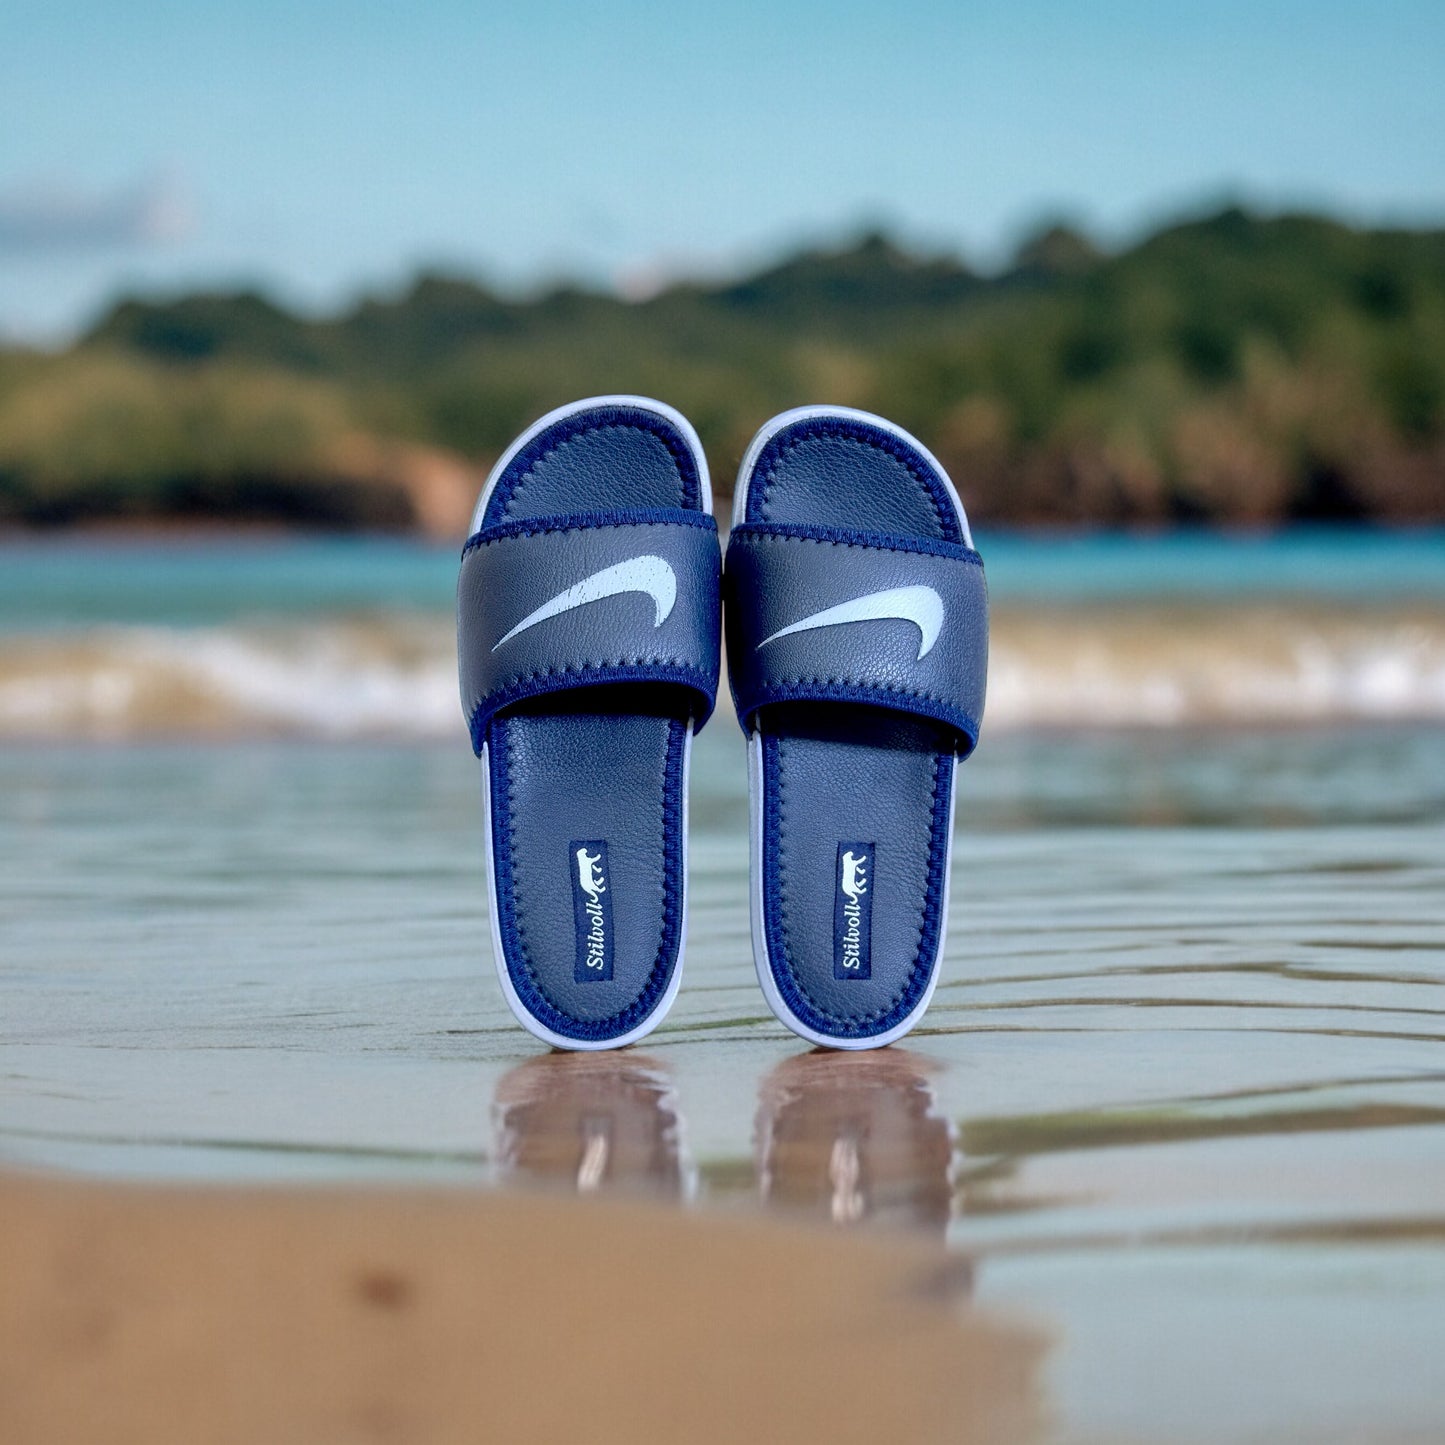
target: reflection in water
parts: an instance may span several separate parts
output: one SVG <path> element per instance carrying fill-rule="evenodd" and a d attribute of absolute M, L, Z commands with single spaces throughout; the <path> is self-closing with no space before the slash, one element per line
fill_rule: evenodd
<path fill-rule="evenodd" d="M 942 1236 L 949 1224 L 954 1140 L 952 1124 L 938 1114 L 925 1064 L 909 1054 L 892 1048 L 865 1055 L 817 1052 L 788 1059 L 763 1079 L 755 1131 L 760 1193 L 765 1205 L 823 1216 L 839 1226 L 876 1225 L 922 1229 Z"/>
<path fill-rule="evenodd" d="M 498 1082 L 494 1104 L 495 1157 L 502 1182 L 561 1186 L 581 1194 L 612 1191 L 650 1194 L 664 1198 L 681 1198 L 690 1192 L 682 1145 L 682 1130 L 672 1078 L 662 1065 L 646 1056 L 578 1053 L 536 1057 L 507 1072 Z"/>

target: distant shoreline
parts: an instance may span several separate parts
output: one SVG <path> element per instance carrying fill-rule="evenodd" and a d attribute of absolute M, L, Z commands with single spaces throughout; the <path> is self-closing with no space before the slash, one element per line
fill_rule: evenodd
<path fill-rule="evenodd" d="M 884 415 L 922 439 L 957 482 L 980 525 L 1272 525 L 1305 522 L 1445 523 L 1445 229 L 1362 229 L 1312 214 L 1262 216 L 1234 207 L 1169 225 L 1114 253 L 1059 227 L 1025 245 L 1006 272 L 983 276 L 954 255 L 921 256 L 876 233 L 839 248 L 805 251 L 736 281 L 677 284 L 641 302 L 572 286 L 522 301 L 467 277 L 422 273 L 401 293 L 363 298 L 326 316 L 303 315 L 254 290 L 123 299 L 69 350 L 50 354 L 0 347 L 0 522 L 55 524 L 126 518 L 236 518 L 283 525 L 459 535 L 491 462 L 535 417 L 579 396 L 626 393 L 661 396 L 695 421 L 721 494 L 758 426 L 784 408 L 825 400 Z"/>

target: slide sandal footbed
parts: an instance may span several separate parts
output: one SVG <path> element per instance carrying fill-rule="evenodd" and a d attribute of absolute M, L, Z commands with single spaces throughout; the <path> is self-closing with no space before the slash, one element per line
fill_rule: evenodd
<path fill-rule="evenodd" d="M 760 981 L 785 1022 L 812 1041 L 858 1047 L 884 1041 L 915 1023 L 935 983 L 945 924 L 956 757 L 970 745 L 950 725 L 848 699 L 849 689 L 840 686 L 837 701 L 775 702 L 759 707 L 752 720 L 755 879 Z M 813 408 L 778 427 L 742 476 L 738 523 L 852 545 L 875 536 L 892 551 L 975 555 L 950 490 L 915 443 L 856 413 Z M 866 965 L 840 978 L 838 965 L 839 879 L 845 849 L 868 861 L 871 871 Z M 908 622 L 874 622 L 877 630 L 910 633 Z M 854 630 L 862 647 L 879 634 Z"/>
<path fill-rule="evenodd" d="M 917 1007 L 930 983 L 939 945 L 952 816 L 953 752 L 941 729 L 899 721 L 855 705 L 840 705 L 832 737 L 819 727 L 815 704 L 778 704 L 765 721 L 761 741 L 763 772 L 764 923 L 774 984 L 791 1013 L 807 1027 L 829 1037 L 862 1038 L 892 1030 Z M 869 980 L 836 979 L 834 951 L 838 846 L 854 840 L 871 845 L 875 865 L 869 939 Z"/>
<path fill-rule="evenodd" d="M 665 992 L 678 957 L 682 916 L 682 823 L 688 722 L 597 711 L 571 716 L 518 716 L 495 723 L 489 757 L 498 918 L 513 986 L 527 1011 L 553 1033 L 581 1039 L 607 1038 L 629 1032 L 651 1014 Z M 571 873 L 572 841 L 608 840 L 608 886 L 613 898 L 613 980 L 578 983 L 575 978 L 575 935 Z M 583 777 L 605 780 L 590 797 L 577 784 Z"/>
<path fill-rule="evenodd" d="M 603 1046 L 638 1034 L 657 1019 L 680 967 L 684 915 L 686 783 L 695 700 L 674 685 L 633 682 L 560 691 L 519 703 L 489 720 L 485 738 L 490 856 L 496 929 L 507 979 L 527 1027 L 563 1046 Z M 705 509 L 707 499 L 697 456 L 668 417 L 634 405 L 598 405 L 581 408 L 538 433 L 504 464 L 476 525 L 507 530 L 530 519 L 597 514 L 621 520 L 634 510 Z M 594 847 L 604 842 L 611 945 L 607 977 L 579 976 L 579 918 L 575 915 L 574 858 L 578 846 Z M 653 604 L 647 597 L 627 597 L 605 605 L 646 610 Z"/>

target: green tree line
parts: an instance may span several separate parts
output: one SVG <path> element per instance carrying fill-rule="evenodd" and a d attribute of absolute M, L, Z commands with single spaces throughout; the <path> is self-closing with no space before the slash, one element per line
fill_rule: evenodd
<path fill-rule="evenodd" d="M 121 301 L 66 352 L 0 351 L 0 523 L 40 525 L 119 519 L 230 518 L 331 526 L 455 529 L 460 498 L 515 432 L 549 407 L 589 393 L 638 391 L 672 401 L 697 423 L 723 494 L 751 432 L 774 411 L 829 400 L 879 411 L 919 434 L 953 473 L 978 518 L 1017 524 L 1279 523 L 1294 520 L 1445 521 L 1445 230 L 1363 230 L 1313 216 L 1259 217 L 1236 208 L 1170 226 L 1112 255 L 1061 225 L 1033 236 L 1001 275 L 980 276 L 957 258 L 915 256 L 876 234 L 835 250 L 808 250 L 740 281 L 676 284 L 641 302 L 568 286 L 528 300 L 508 299 L 469 279 L 424 273 L 399 295 L 368 297 L 336 317 L 304 318 L 253 292 Z"/>

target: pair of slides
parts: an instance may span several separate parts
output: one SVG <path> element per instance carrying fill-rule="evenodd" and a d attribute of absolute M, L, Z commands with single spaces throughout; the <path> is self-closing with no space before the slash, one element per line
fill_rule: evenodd
<path fill-rule="evenodd" d="M 946 922 L 956 764 L 976 746 L 986 678 L 987 604 L 983 572 L 960 500 L 942 468 L 920 443 L 883 419 L 841 407 L 806 407 L 777 416 L 756 435 L 741 464 L 724 574 L 705 458 L 693 427 L 674 409 L 638 396 L 583 400 L 548 414 L 521 435 L 493 468 L 474 513 L 458 585 L 458 644 L 463 706 L 482 772 L 494 960 L 509 1005 L 528 1031 L 559 1049 L 601 1049 L 635 1043 L 663 1019 L 680 986 L 686 917 L 688 771 L 693 735 L 712 713 L 718 684 L 720 620 L 725 597 L 730 686 L 750 750 L 752 936 L 758 977 L 773 1012 L 801 1038 L 833 1048 L 878 1048 L 904 1035 L 924 1013 L 936 984 Z"/>

